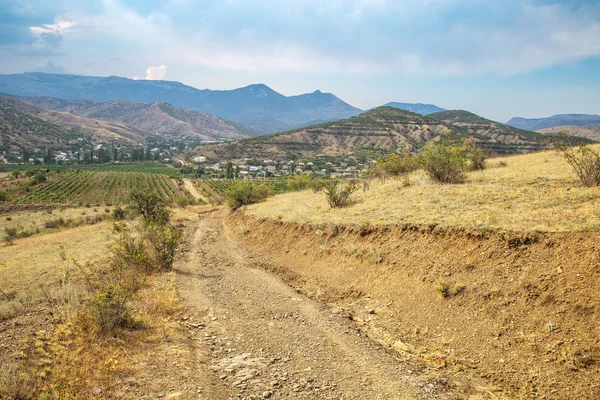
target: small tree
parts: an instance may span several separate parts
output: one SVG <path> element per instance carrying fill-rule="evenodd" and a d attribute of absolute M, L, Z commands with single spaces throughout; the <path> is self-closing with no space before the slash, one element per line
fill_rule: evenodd
<path fill-rule="evenodd" d="M 567 135 L 561 132 L 562 140 L 555 142 L 554 146 L 559 153 L 563 156 L 574 170 L 583 185 L 589 187 L 600 186 L 600 153 L 593 150 L 581 141 L 578 146 L 572 146 L 572 139 Z"/>
<path fill-rule="evenodd" d="M 169 212 L 163 200 L 154 193 L 147 193 L 136 191 L 131 194 L 130 203 L 136 212 L 141 215 L 142 219 L 147 223 L 166 223 L 169 218 Z"/>
<path fill-rule="evenodd" d="M 465 170 L 467 162 L 467 158 L 462 147 L 449 144 L 445 142 L 439 143 L 430 143 L 426 146 L 423 154 L 421 158 L 421 164 L 430 178 L 436 182 L 446 184 L 455 184 L 464 182 L 465 178 Z"/>

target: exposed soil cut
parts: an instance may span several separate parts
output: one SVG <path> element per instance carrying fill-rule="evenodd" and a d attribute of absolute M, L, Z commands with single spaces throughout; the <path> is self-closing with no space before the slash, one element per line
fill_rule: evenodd
<path fill-rule="evenodd" d="M 371 227 L 367 225 L 359 227 L 301 225 L 234 214 L 227 221 L 228 233 L 255 254 L 258 266 L 277 273 L 298 290 L 345 315 L 364 334 L 404 359 L 455 378 L 473 376 L 488 380 L 510 397 L 559 399 L 576 398 L 600 398 L 600 326 L 598 322 L 600 263 L 600 233 L 543 233 L 521 234 L 480 230 L 427 227 L 411 225 Z"/>

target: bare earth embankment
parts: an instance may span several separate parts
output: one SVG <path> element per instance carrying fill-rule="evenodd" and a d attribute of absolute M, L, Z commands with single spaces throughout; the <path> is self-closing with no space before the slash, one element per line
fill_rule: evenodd
<path fill-rule="evenodd" d="M 466 376 L 483 379 L 509 397 L 563 399 L 600 397 L 600 329 L 598 322 L 600 295 L 597 285 L 600 275 L 599 188 L 582 188 L 563 160 L 551 152 L 505 159 L 508 165 L 470 174 L 467 184 L 442 186 L 431 184 L 420 172 L 411 177 L 411 187 L 395 180 L 373 184 L 370 192 L 356 195 L 357 202 L 346 209 L 330 210 L 322 194 L 308 191 L 277 196 L 228 218 L 228 230 L 238 243 L 255 253 L 265 269 L 275 272 L 304 294 L 344 313 L 363 333 L 404 360 L 415 360 L 455 379 Z M 450 386 L 459 387 L 459 383 L 450 379 Z"/>

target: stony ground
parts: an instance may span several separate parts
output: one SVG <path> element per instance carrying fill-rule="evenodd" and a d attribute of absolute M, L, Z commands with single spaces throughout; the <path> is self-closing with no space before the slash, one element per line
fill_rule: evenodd
<path fill-rule="evenodd" d="M 260 399 L 264 398 L 383 399 L 455 399 L 439 380 L 423 376 L 360 334 L 348 318 L 298 293 L 275 275 L 254 266 L 253 255 L 240 249 L 225 236 L 222 223 L 222 210 L 183 221 L 188 234 L 182 257 L 176 265 L 178 283 L 185 313 L 178 318 L 184 329 L 180 337 L 171 338 L 158 348 L 150 349 L 144 363 L 146 374 L 144 388 L 139 388 L 138 395 L 145 398 Z"/>

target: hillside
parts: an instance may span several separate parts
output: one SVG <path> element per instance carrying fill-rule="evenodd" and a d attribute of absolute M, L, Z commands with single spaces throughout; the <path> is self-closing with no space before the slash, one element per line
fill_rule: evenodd
<path fill-rule="evenodd" d="M 473 136 L 481 146 L 496 154 L 506 154 L 539 150 L 545 146 L 547 137 L 539 133 L 522 131 L 496 123 L 466 112 L 448 112 L 433 114 L 428 117 L 391 107 L 381 107 L 348 119 L 309 127 L 298 130 L 244 140 L 238 142 L 198 147 L 187 156 L 200 155 L 219 160 L 240 160 L 246 158 L 285 160 L 323 156 L 342 158 L 348 156 L 368 155 L 373 156 L 403 148 L 415 151 L 430 141 L 437 141 L 441 138 L 458 139 Z"/>
<path fill-rule="evenodd" d="M 537 151 L 544 148 L 547 144 L 549 137 L 540 133 L 519 129 L 496 122 L 479 116 L 470 112 L 462 110 L 450 110 L 428 115 L 428 117 L 449 123 L 467 130 L 473 134 L 483 135 L 488 138 L 485 144 L 491 151 L 500 154 L 504 154 L 518 152 L 528 152 Z"/>
<path fill-rule="evenodd" d="M 166 102 L 172 105 L 217 116 L 246 126 L 255 134 L 271 133 L 291 129 L 321 121 L 338 120 L 359 114 L 362 111 L 348 104 L 331 94 L 316 91 L 312 93 L 288 97 L 280 94 L 263 84 L 252 85 L 232 90 L 200 90 L 178 82 L 164 81 L 136 80 L 118 77 L 96 77 L 39 73 L 26 73 L 24 74 L 0 75 L 0 92 L 21 96 L 41 96 L 54 97 L 69 100 L 89 100 L 97 102 L 104 102 L 124 99 L 144 103 Z"/>
<path fill-rule="evenodd" d="M 118 121 L 147 132 L 165 134 L 177 136 L 186 136 L 198 138 L 202 140 L 228 140 L 245 138 L 249 136 L 248 131 L 241 126 L 218 117 L 190 110 L 179 108 L 163 102 L 147 104 L 125 100 L 120 100 L 98 103 L 88 100 L 65 100 L 48 97 L 23 97 L 18 99 L 43 108 L 57 111 L 66 112 L 90 118 Z"/>
<path fill-rule="evenodd" d="M 445 111 L 444 109 L 432 104 L 414 103 L 405 103 L 391 102 L 384 105 L 385 106 L 393 107 L 423 115 L 427 115 L 438 112 Z"/>
<path fill-rule="evenodd" d="M 596 141 L 600 141 L 600 124 L 590 124 L 592 125 L 574 126 L 560 126 L 549 128 L 545 128 L 537 131 L 544 134 L 557 134 L 561 132 L 571 136 L 581 137 Z"/>
<path fill-rule="evenodd" d="M 457 138 L 466 132 L 449 124 L 424 117 L 418 114 L 390 107 L 381 107 L 349 119 L 327 123 L 287 132 L 244 140 L 238 142 L 204 146 L 198 148 L 187 155 L 190 157 L 197 154 L 220 160 L 240 160 L 246 158 L 289 160 L 304 158 L 312 158 L 317 156 L 340 157 L 354 156 L 367 153 L 374 155 L 402 148 L 415 149 L 432 140 L 437 140 L 444 135 Z"/>
<path fill-rule="evenodd" d="M 16 145 L 34 146 L 39 145 L 58 147 L 63 147 L 71 140 L 79 138 L 92 138 L 98 142 L 106 142 L 115 140 L 119 143 L 131 145 L 144 143 L 146 136 L 150 134 L 145 131 L 131 127 L 120 122 L 108 121 L 82 117 L 67 113 L 48 110 L 20 101 L 14 98 L 0 95 L 4 124 L 7 130 L 12 137 L 11 142 Z"/>
<path fill-rule="evenodd" d="M 514 117 L 505 124 L 518 128 L 536 131 L 542 129 L 560 126 L 580 126 L 594 124 L 600 124 L 600 115 L 590 114 L 561 114 L 543 118 L 534 118 L 530 119 L 519 117 Z"/>

